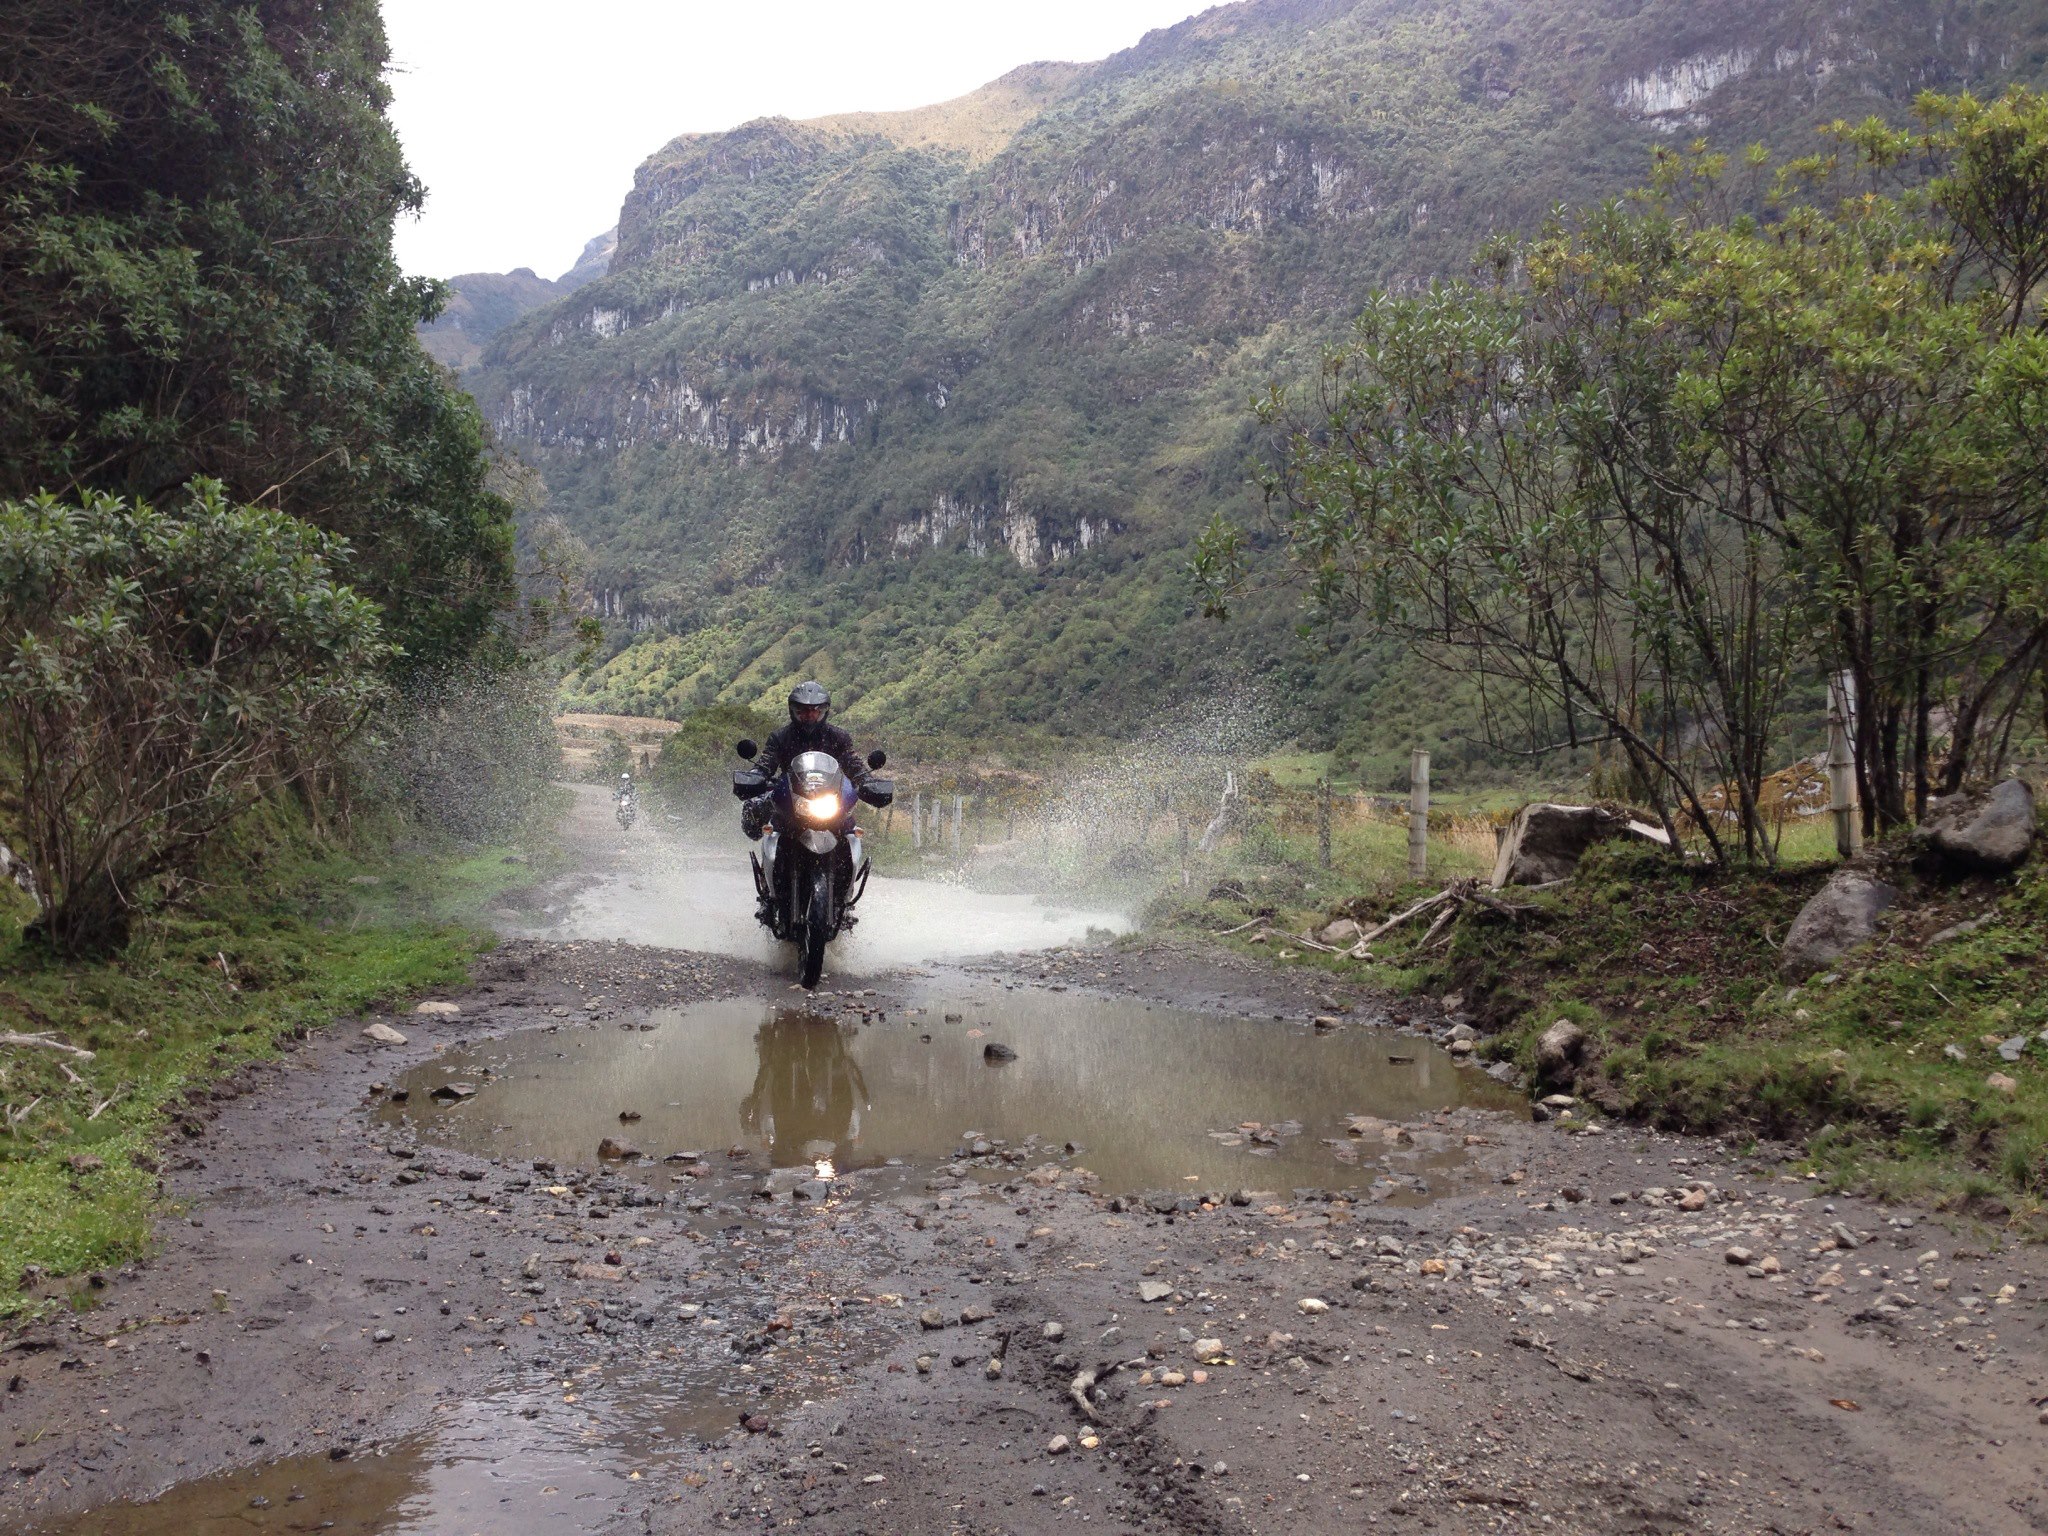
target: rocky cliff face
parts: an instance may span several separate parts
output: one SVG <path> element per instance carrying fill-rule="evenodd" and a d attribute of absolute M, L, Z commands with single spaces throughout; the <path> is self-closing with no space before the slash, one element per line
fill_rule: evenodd
<path fill-rule="evenodd" d="M 547 475 L 556 511 L 587 540 L 622 610 L 688 627 L 716 622 L 730 593 L 825 580 L 861 583 L 863 569 L 954 553 L 1113 592 L 1149 553 L 1145 588 L 1163 603 L 1177 548 L 1216 508 L 1247 500 L 1244 401 L 1268 379 L 1303 368 L 1376 284 L 1410 285 L 1461 267 L 1479 237 L 1640 182 L 1652 148 L 1682 134 L 1805 151 L 1820 120 L 1904 112 L 1919 89 L 1989 88 L 2040 71 L 2048 13 L 1986 5 L 1895 0 L 1522 0 L 1246 0 L 1205 13 L 1094 66 L 1033 66 L 960 101 L 912 114 L 861 114 L 814 123 L 767 120 L 671 142 L 642 165 L 623 209 L 608 272 L 492 334 L 473 378 L 494 429 Z"/>

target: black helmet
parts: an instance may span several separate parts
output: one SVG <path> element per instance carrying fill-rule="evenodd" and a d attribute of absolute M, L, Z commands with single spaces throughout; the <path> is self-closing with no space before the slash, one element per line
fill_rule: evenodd
<path fill-rule="evenodd" d="M 829 715 L 831 699 L 823 685 L 813 680 L 801 683 L 790 694 L 788 704 L 792 722 L 800 724 L 822 724 Z M 802 718 L 800 711 L 805 713 L 816 712 L 810 719 Z"/>

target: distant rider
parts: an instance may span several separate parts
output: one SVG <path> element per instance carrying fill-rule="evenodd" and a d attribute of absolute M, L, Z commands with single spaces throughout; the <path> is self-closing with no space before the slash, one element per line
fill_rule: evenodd
<path fill-rule="evenodd" d="M 634 782 L 630 772 L 622 772 L 614 795 L 615 803 L 623 804 L 632 802 L 634 796 Z"/>
<path fill-rule="evenodd" d="M 797 757 L 808 752 L 825 752 L 835 757 L 857 791 L 867 783 L 871 772 L 846 730 L 828 723 L 831 704 L 829 692 L 817 681 L 806 681 L 797 686 L 788 697 L 789 723 L 772 732 L 754 765 L 771 787 L 771 793 L 748 801 L 742 807 L 742 827 L 750 839 L 759 839 L 768 823 L 772 809 L 772 786 Z"/>

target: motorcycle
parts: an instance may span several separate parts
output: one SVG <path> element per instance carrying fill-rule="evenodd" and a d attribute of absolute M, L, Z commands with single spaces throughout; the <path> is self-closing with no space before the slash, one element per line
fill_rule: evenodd
<path fill-rule="evenodd" d="M 634 797 L 630 795 L 620 795 L 616 801 L 616 816 L 622 831 L 629 831 L 634 824 L 637 812 Z"/>
<path fill-rule="evenodd" d="M 894 781 L 871 778 L 858 792 L 831 753 L 813 752 L 799 754 L 773 784 L 757 768 L 734 770 L 733 795 L 744 802 L 771 793 L 772 806 L 759 851 L 750 855 L 757 896 L 757 918 L 777 939 L 798 944 L 799 980 L 804 989 L 814 989 L 822 974 L 826 945 L 858 922 L 854 910 L 865 892 L 871 868 L 855 818 L 857 800 L 881 808 L 893 803 Z M 759 754 L 753 740 L 737 742 L 736 755 L 749 762 Z M 877 750 L 866 759 L 873 770 L 886 766 L 886 754 Z"/>

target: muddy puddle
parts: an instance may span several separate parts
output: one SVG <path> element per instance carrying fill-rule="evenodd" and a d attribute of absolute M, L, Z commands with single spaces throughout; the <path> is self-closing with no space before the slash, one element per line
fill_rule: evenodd
<path fill-rule="evenodd" d="M 570 1025 L 531 1031 L 447 1053 L 400 1083 L 407 1100 L 385 1111 L 426 1141 L 481 1155 L 591 1166 L 605 1137 L 630 1144 L 644 1173 L 678 1163 L 759 1180 L 763 1167 L 887 1187 L 951 1162 L 992 1177 L 1053 1162 L 1092 1170 L 1102 1191 L 1364 1189 L 1402 1202 L 1426 1196 L 1431 1179 L 1463 1161 L 1462 1136 L 1403 1123 L 1460 1106 L 1511 1109 L 1518 1099 L 1424 1041 L 1360 1025 L 1322 1036 L 1307 1026 L 1229 1018 L 1124 999 L 994 990 L 920 995 L 903 1011 L 732 1000 L 653 1014 L 627 1027 Z"/>
<path fill-rule="evenodd" d="M 830 1393 L 836 1372 L 870 1349 L 851 1316 L 830 1331 L 847 1353 L 795 1342 L 778 1361 L 774 1403 L 735 1362 L 728 1342 L 773 1314 L 814 1319 L 834 1298 L 777 1293 L 758 1276 L 810 1270 L 809 1246 L 845 1241 L 856 1202 L 926 1192 L 935 1172 L 956 1192 L 1054 1167 L 1094 1172 L 1104 1194 L 1197 1196 L 1220 1191 L 1340 1190 L 1357 1199 L 1412 1205 L 1453 1187 L 1465 1163 L 1467 1119 L 1438 1123 L 1444 1109 L 1521 1111 L 1520 1100 L 1424 1041 L 1356 1023 L 1334 1033 L 1085 994 L 1019 991 L 950 976 L 896 1006 L 847 992 L 800 1001 L 731 1000 L 596 1025 L 570 1021 L 446 1052 L 392 1085 L 406 1095 L 378 1113 L 403 1138 L 506 1160 L 535 1198 L 606 1187 L 586 1182 L 603 1138 L 630 1142 L 640 1157 L 604 1166 L 681 1221 L 720 1230 L 678 1320 L 619 1315 L 601 1328 L 632 1333 L 634 1348 L 591 1357 L 569 1332 L 551 1362 L 526 1366 L 515 1386 L 451 1410 L 415 1436 L 335 1462 L 320 1454 L 191 1481 L 146 1504 L 113 1506 L 38 1530 L 38 1536 L 99 1536 L 326 1531 L 342 1536 L 535 1536 L 598 1529 L 632 1501 L 636 1476 L 656 1478 L 692 1447 L 731 1431 L 739 1411 Z M 759 1273 L 717 1266 L 727 1256 L 776 1252 L 792 1261 Z M 571 1289 L 534 1305 L 552 1319 L 579 1306 Z"/>
<path fill-rule="evenodd" d="M 619 1507 L 635 1481 L 669 1469 L 675 1449 L 726 1427 L 707 1421 L 704 1401 L 679 1395 L 652 1378 L 578 1371 L 561 1380 L 459 1407 L 427 1431 L 335 1461 L 325 1454 L 292 1458 L 183 1483 L 151 1502 L 109 1506 L 63 1523 L 33 1527 L 34 1536 L 222 1536 L 232 1533 L 330 1532 L 334 1536 L 537 1536 L 591 1530 Z"/>

